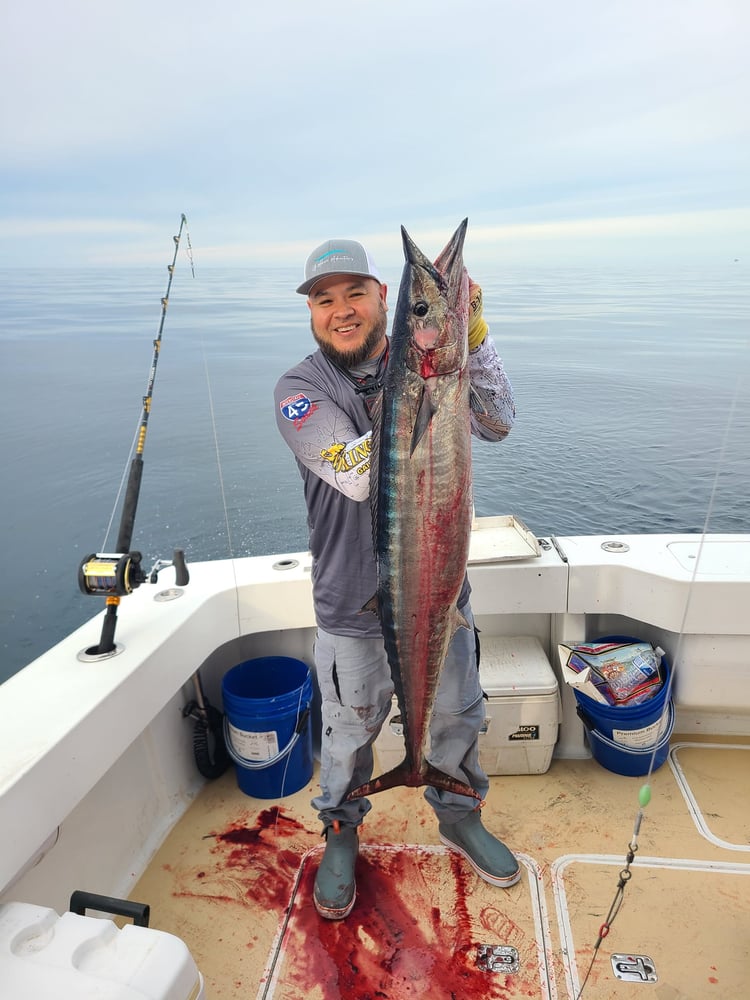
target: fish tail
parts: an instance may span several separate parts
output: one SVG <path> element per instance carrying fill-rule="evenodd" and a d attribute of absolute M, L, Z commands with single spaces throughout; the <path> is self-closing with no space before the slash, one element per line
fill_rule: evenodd
<path fill-rule="evenodd" d="M 433 766 L 424 757 L 419 768 L 415 767 L 407 756 L 399 765 L 375 779 L 358 786 L 348 794 L 347 801 L 374 794 L 381 791 L 400 786 L 414 787 L 429 786 L 475 798 L 481 802 L 481 796 L 468 785 Z"/>

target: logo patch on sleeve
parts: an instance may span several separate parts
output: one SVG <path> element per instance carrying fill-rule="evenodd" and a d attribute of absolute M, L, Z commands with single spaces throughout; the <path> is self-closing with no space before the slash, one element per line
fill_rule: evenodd
<path fill-rule="evenodd" d="M 280 410 L 284 418 L 294 423 L 297 429 L 316 411 L 317 407 L 304 393 L 298 393 L 281 401 L 279 405 Z"/>
<path fill-rule="evenodd" d="M 369 470 L 370 466 L 371 438 L 369 434 L 355 442 L 348 448 L 342 443 L 334 443 L 328 448 L 322 450 L 320 454 L 323 460 L 330 463 L 337 473 L 346 473 L 356 469 L 357 475 L 361 475 Z"/>

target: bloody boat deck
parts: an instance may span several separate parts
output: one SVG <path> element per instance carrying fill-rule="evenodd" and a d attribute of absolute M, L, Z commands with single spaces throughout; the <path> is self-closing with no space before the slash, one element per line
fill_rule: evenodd
<path fill-rule="evenodd" d="M 209 1000 L 260 998 L 322 1000 L 442 998 L 576 998 L 590 966 L 595 942 L 615 900 L 639 808 L 638 793 L 645 780 L 611 773 L 592 760 L 555 760 L 546 774 L 494 777 L 484 810 L 485 823 L 516 852 L 524 867 L 521 883 L 506 891 L 479 881 L 463 859 L 440 845 L 435 819 L 419 790 L 400 788 L 376 794 L 361 833 L 357 902 L 349 918 L 338 923 L 319 919 L 311 901 L 314 874 L 323 845 L 316 816 L 310 804 L 317 780 L 279 801 L 254 799 L 239 791 L 233 770 L 206 786 L 163 845 L 131 896 L 151 905 L 151 926 L 177 934 L 187 943 L 206 981 Z M 746 793 L 750 743 L 673 738 L 669 761 L 651 776 L 652 801 L 646 808 L 621 905 L 599 950 L 582 995 L 587 1000 L 655 997 L 659 1000 L 734 1000 L 745 995 L 750 977 L 750 811 Z"/>

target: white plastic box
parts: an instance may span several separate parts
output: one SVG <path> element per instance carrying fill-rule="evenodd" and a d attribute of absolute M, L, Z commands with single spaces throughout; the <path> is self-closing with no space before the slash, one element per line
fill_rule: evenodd
<path fill-rule="evenodd" d="M 27 903 L 13 902 L 0 905 L 0 995 L 3 1000 L 204 1000 L 203 980 L 184 942 L 170 933 L 129 924 L 120 930 L 112 920 L 77 915 L 69 911 L 59 916 L 55 910 Z"/>
<path fill-rule="evenodd" d="M 557 679 L 539 640 L 532 636 L 492 637 L 481 636 L 480 680 L 488 699 L 485 703 L 485 723 L 479 739 L 481 765 L 489 775 L 540 774 L 548 770 L 557 739 L 561 717 L 561 706 Z M 374 745 L 381 771 L 386 771 L 400 762 L 404 755 L 404 744 L 398 706 L 394 697 L 392 711 Z"/>

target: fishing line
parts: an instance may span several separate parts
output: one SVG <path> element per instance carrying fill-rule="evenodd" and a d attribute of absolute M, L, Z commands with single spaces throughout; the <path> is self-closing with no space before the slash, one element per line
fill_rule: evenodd
<path fill-rule="evenodd" d="M 207 357 L 204 341 L 202 335 L 200 340 L 207 394 L 219 483 L 219 487 L 227 535 L 227 543 L 234 586 L 235 614 L 237 626 L 237 639 L 240 643 L 242 633 L 239 588 L 228 508 L 224 483 L 224 478 L 214 403 Z M 222 759 L 228 764 L 233 752 L 231 737 L 226 731 L 227 717 L 223 716 L 217 723 L 215 734 L 218 749 L 222 755 Z"/>
<path fill-rule="evenodd" d="M 310 725 L 309 712 L 309 707 L 303 724 L 302 721 L 302 700 L 304 689 L 304 683 L 300 688 L 296 717 L 295 732 L 299 732 L 302 728 L 302 724 L 306 725 Z M 282 775 L 280 790 L 280 798 L 284 798 L 288 770 L 291 759 L 291 752 L 287 754 Z M 274 836 L 278 836 L 279 810 L 277 808 L 274 824 Z"/>
<path fill-rule="evenodd" d="M 201 350 L 204 368 L 210 417 L 221 500 L 227 537 L 227 544 L 234 584 L 235 604 L 235 613 L 237 624 L 237 638 L 241 640 L 241 618 L 239 588 L 230 520 L 221 459 L 221 454 L 210 375 L 204 340 L 201 336 Z"/>
<path fill-rule="evenodd" d="M 227 537 L 227 543 L 230 559 L 234 561 L 234 551 L 232 539 L 232 534 L 225 491 L 223 470 L 221 460 L 221 452 L 218 435 L 209 369 L 203 341 L 201 339 L 201 345 L 206 383 L 215 455 L 219 480 L 219 485 Z"/>
<path fill-rule="evenodd" d="M 671 698 L 677 666 L 681 659 L 685 633 L 695 586 L 710 524 L 713 516 L 718 490 L 719 479 L 726 462 L 730 432 L 733 427 L 743 376 L 738 375 L 728 412 L 702 530 L 699 536 L 698 546 L 690 579 L 673 660 L 667 681 L 664 705 L 657 733 L 662 734 L 667 716 L 672 711 Z M 634 821 L 633 831 L 625 858 L 625 864 L 620 872 L 617 886 L 611 906 L 599 930 L 588 969 L 575 999 L 580 1000 L 598 956 L 599 950 L 623 904 L 625 889 L 632 876 L 630 869 L 638 849 L 638 839 L 646 808 L 651 800 L 651 777 L 653 773 L 659 740 L 658 735 L 650 755 L 649 766 L 644 783 L 639 790 L 639 808 Z"/>
<path fill-rule="evenodd" d="M 107 547 L 107 543 L 117 511 L 128 474 L 129 466 L 135 449 L 139 431 L 140 423 L 140 417 L 137 421 L 129 451 L 128 451 L 119 486 L 115 498 L 111 514 L 104 535 L 101 551 L 105 551 Z"/>
<path fill-rule="evenodd" d="M 131 460 L 135 451 L 141 425 L 141 417 L 139 416 L 128 453 L 108 524 L 106 528 L 102 545 L 102 552 L 106 549 L 109 536 L 120 501 L 127 477 Z M 162 300 L 162 314 L 157 341 L 161 342 L 164 321 L 175 263 L 179 246 L 180 232 L 174 239 L 175 243 L 175 257 L 172 264 L 168 266 L 169 278 L 166 295 Z M 193 252 L 185 215 L 183 213 L 181 220 L 180 233 L 183 225 L 185 226 L 186 243 L 186 252 L 190 266 L 192 277 L 195 277 Z M 156 360 L 154 362 L 151 376 L 155 375 Z M 150 383 L 150 390 L 153 391 L 153 378 Z"/>
<path fill-rule="evenodd" d="M 240 640 L 242 633 L 239 588 L 233 539 L 225 487 L 225 483 L 209 366 L 203 338 L 201 337 L 201 348 L 214 447 L 222 506 L 227 537 L 227 544 L 234 581 L 235 605 L 237 624 L 237 636 Z M 294 734 L 291 742 L 284 755 L 284 764 L 280 787 L 280 797 L 284 798 L 288 772 L 291 761 L 292 751 L 306 725 L 310 724 L 309 720 L 310 708 L 308 704 L 303 711 L 302 702 L 305 688 L 302 684 L 299 693 Z M 269 765 L 267 761 L 258 762 L 240 758 L 234 749 L 227 727 L 228 720 L 224 717 L 224 744 L 230 757 L 240 766 L 255 770 L 260 770 Z M 278 836 L 279 810 L 277 809 L 274 824 L 274 836 Z M 364 394 L 369 394 L 367 389 Z"/>
<path fill-rule="evenodd" d="M 228 511 L 221 455 L 209 368 L 203 340 L 201 338 L 201 346 L 212 430 L 221 497 L 227 535 L 227 541 L 234 580 L 235 600 L 238 638 L 241 638 L 241 618 L 238 580 L 237 576 L 231 525 Z M 280 797 L 284 797 L 288 771 L 291 760 L 291 750 L 296 743 L 303 726 L 309 724 L 307 717 L 309 713 L 308 708 L 303 713 L 302 704 L 304 685 L 300 687 L 296 716 L 295 732 L 297 739 L 293 739 L 292 746 L 285 754 L 280 790 Z M 225 728 L 224 736 L 226 745 L 230 755 L 237 762 L 231 743 L 231 737 Z M 274 825 L 274 835 L 278 836 L 278 827 L 279 813 L 277 809 Z M 261 769 L 269 764 L 264 761 L 260 766 L 254 761 L 255 769 Z M 241 765 L 252 769 L 251 762 L 244 760 Z"/>

